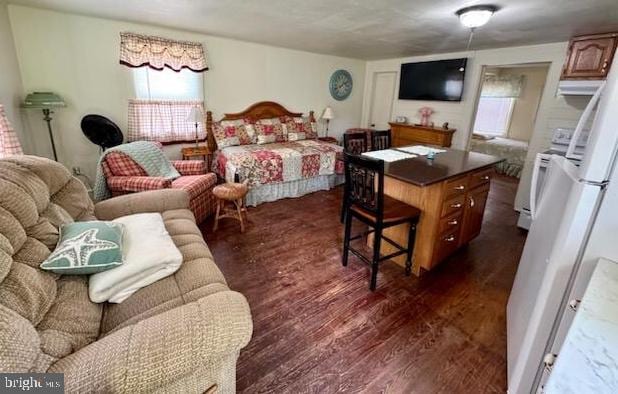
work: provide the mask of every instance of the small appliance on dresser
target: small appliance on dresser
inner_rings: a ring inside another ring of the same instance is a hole
[[[507,305],[507,361],[508,393],[513,394],[541,392],[556,359],[560,360],[560,351],[576,310],[599,258],[618,260],[618,171],[617,167],[618,123],[618,56],[607,79],[596,92],[571,136],[567,149],[558,154],[554,151],[537,158],[536,179],[537,183],[541,160],[547,160],[546,171],[540,194],[532,196],[530,229]],[[583,128],[597,103],[598,107],[585,146],[580,139]],[[556,140],[560,139],[561,133],[557,131]]]

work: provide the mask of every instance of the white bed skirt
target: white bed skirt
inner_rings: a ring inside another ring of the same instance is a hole
[[[294,181],[263,185],[250,190],[246,197],[246,204],[249,206],[256,206],[262,203],[274,201],[285,198],[293,198],[302,196],[314,192],[324,190],[329,190],[335,186],[344,183],[344,175],[334,174],[332,175],[321,175],[316,177]]]

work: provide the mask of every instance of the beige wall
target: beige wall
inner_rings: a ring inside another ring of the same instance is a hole
[[[59,148],[60,160],[68,166],[80,166],[91,176],[94,172],[98,152],[96,147],[83,137],[79,125],[80,120],[85,114],[95,113],[110,117],[125,131],[127,122],[127,100],[133,93],[130,69],[118,64],[119,44],[119,32],[126,31],[159,35],[176,39],[201,41],[205,46],[210,69],[204,76],[204,90],[206,107],[218,118],[225,112],[238,112],[257,101],[274,100],[295,111],[306,112],[314,109],[318,116],[326,105],[332,105],[336,118],[331,122],[330,135],[341,135],[346,128],[358,126],[361,116],[365,71],[364,61],[279,48],[152,26],[88,17],[20,6],[10,5],[9,12],[25,91],[52,90],[65,97],[68,107],[57,112],[54,122]],[[353,93],[346,101],[338,102],[331,98],[328,88],[329,76],[338,68],[348,69],[354,79]],[[36,153],[49,155],[49,145],[44,136],[44,124],[33,114],[28,117],[26,130],[36,136]]]
[[[548,67],[516,67],[512,68],[500,68],[501,75],[524,75],[524,81],[523,88],[520,95],[515,101],[509,127],[507,134],[508,138],[525,141],[529,141],[532,136],[538,107],[547,75]]]
[[[413,121],[418,121],[418,110],[426,105],[436,110],[431,119],[438,125],[447,122],[458,130],[453,136],[453,148],[467,149],[482,78],[483,66],[504,66],[529,63],[548,63],[549,66],[545,88],[542,95],[522,176],[515,203],[516,209],[520,208],[526,195],[529,194],[529,188],[532,165],[536,154],[549,148],[554,127],[574,127],[590,97],[565,97],[556,95],[561,70],[566,56],[567,42],[558,43],[463,52],[372,61],[368,62],[366,68],[366,81],[371,81],[374,72],[392,71],[399,72],[402,63],[468,57],[462,102],[415,101],[394,99],[392,119],[398,116],[406,116]],[[368,124],[371,90],[371,83],[366,83],[363,104],[362,125]]]
[[[19,105],[22,99],[22,85],[10,22],[6,3],[0,0],[0,104],[4,105],[7,116],[13,127],[16,131],[21,142],[25,152],[29,152],[29,145],[28,140],[24,138]]]

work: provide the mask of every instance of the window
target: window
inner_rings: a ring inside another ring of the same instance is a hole
[[[197,106],[203,107],[203,74],[184,69],[178,72],[165,68],[160,71],[146,67],[132,68],[135,95],[136,99],[129,100],[128,141],[147,140],[165,142],[195,141],[195,124],[186,120],[192,107]],[[203,140],[206,136],[203,122],[198,124],[198,138]]]
[[[511,97],[480,97],[473,131],[476,133],[498,136],[506,136],[508,131],[515,99]]]
[[[179,72],[166,68],[160,71],[152,69],[148,67],[133,68],[133,75],[135,94],[136,98],[147,100],[203,100],[203,74],[184,69]]]

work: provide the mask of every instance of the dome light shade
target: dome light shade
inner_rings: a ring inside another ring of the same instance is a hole
[[[490,5],[480,5],[476,6],[473,6],[460,9],[456,12],[462,25],[468,28],[474,28],[482,26],[486,24],[489,20],[495,11],[497,11],[497,7]]]

